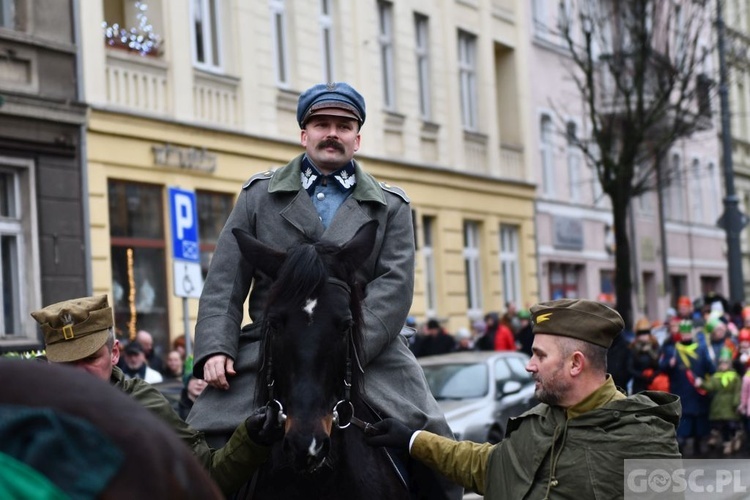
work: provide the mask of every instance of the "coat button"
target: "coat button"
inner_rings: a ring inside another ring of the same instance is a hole
[[[316,197],[317,197],[318,200],[324,200],[325,198],[325,194],[321,192],[322,193],[317,193]]]
[[[618,411],[614,411],[613,413],[613,417],[615,418],[619,418],[620,414],[620,412]]]

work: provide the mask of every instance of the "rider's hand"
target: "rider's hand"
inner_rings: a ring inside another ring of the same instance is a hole
[[[365,440],[368,445],[378,447],[388,447],[408,451],[411,438],[415,431],[411,429],[404,424],[397,420],[392,418],[387,418],[368,427],[365,437]]]
[[[266,406],[255,410],[245,421],[246,428],[251,439],[256,443],[265,446],[269,446],[284,437],[284,428],[276,424],[279,415]]]
[[[217,354],[208,358],[203,369],[204,380],[210,385],[216,388],[225,390],[229,388],[227,376],[237,375],[233,367],[234,363],[233,359],[221,354]]]

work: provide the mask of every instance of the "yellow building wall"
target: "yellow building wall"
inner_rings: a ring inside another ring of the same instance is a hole
[[[298,143],[245,135],[216,129],[199,128],[176,123],[107,112],[93,109],[90,115],[87,142],[93,281],[94,293],[112,294],[107,186],[108,179],[116,179],[236,194],[247,179],[255,173],[284,164],[303,150]],[[436,219],[434,249],[437,284],[437,314],[450,332],[468,325],[463,253],[463,224],[466,219],[481,223],[481,261],[484,311],[503,311],[499,255],[499,224],[504,223],[519,225],[521,281],[524,305],[534,302],[538,296],[534,247],[534,186],[523,182],[504,182],[484,176],[468,176],[452,171],[358,155],[358,160],[378,179],[399,186],[407,192],[418,220],[417,233],[422,248],[421,215],[433,215]],[[217,156],[217,167],[213,174],[155,164],[152,148],[166,143],[178,147],[204,148]],[[172,278],[171,252],[167,250],[165,268],[169,297],[170,340],[182,334],[184,328],[182,298],[171,295]],[[418,257],[413,312],[421,321],[426,319],[424,262]],[[198,299],[189,299],[189,322],[192,333],[197,314]],[[164,200],[164,227],[169,228],[165,189]],[[173,246],[168,228],[165,236],[167,249]],[[363,141],[368,136],[366,127],[363,131]]]

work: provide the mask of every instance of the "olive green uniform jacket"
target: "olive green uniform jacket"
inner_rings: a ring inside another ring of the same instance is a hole
[[[438,470],[463,486],[484,495],[485,500],[528,499],[595,499],[608,500],[624,498],[623,459],[680,459],[675,432],[681,413],[679,398],[671,394],[646,391],[627,398],[616,390],[609,376],[605,384],[579,404],[567,409],[541,404],[517,418],[509,420],[506,439],[497,445],[451,441],[427,432],[421,432],[414,438],[410,452],[413,457]]]
[[[109,382],[131,397],[141,405],[155,414],[171,428],[177,435],[192,451],[194,455],[225,494],[232,494],[251,478],[256,469],[267,459],[270,449],[257,444],[250,439],[244,422],[237,427],[227,444],[218,450],[210,449],[202,433],[193,429],[179,417],[165,397],[152,385],[140,379],[127,379],[122,371],[115,366]]]

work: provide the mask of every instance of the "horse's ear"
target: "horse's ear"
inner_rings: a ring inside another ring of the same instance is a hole
[[[343,262],[347,263],[351,269],[356,269],[361,266],[370,254],[372,253],[375,242],[378,225],[378,220],[372,220],[361,227],[350,241],[343,245],[338,254],[338,259]]]
[[[277,250],[262,243],[249,233],[239,228],[233,228],[232,232],[236,239],[243,256],[248,262],[273,279],[277,277],[278,272],[286,257],[286,253]]]

